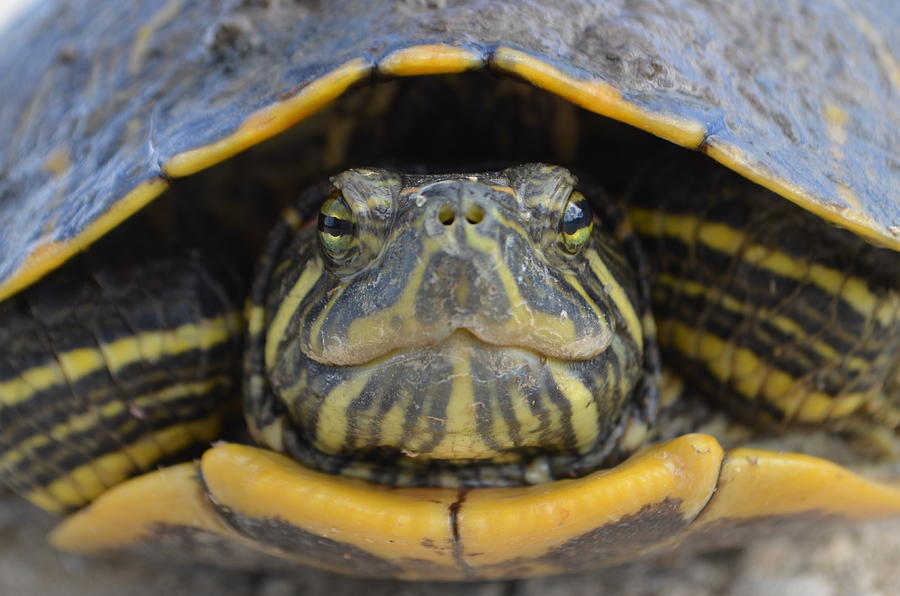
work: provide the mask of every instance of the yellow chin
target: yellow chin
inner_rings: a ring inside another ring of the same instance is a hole
[[[642,364],[615,343],[612,353],[584,362],[570,362],[551,358],[531,350],[488,344],[467,331],[458,330],[437,345],[399,351],[362,366],[336,370],[333,376],[319,374],[319,378],[334,379],[329,386],[322,381],[308,384],[298,383],[277,394],[290,410],[292,421],[305,444],[324,454],[354,458],[355,454],[384,448],[413,455],[417,460],[447,460],[500,459],[529,450],[553,453],[587,453],[604,440],[627,402]],[[313,378],[312,372],[305,376],[290,372],[301,379]]]
[[[813,457],[742,448],[724,452],[713,436],[694,434],[650,447],[618,466],[579,479],[558,481],[532,487],[463,490],[437,489],[396,489],[312,471],[281,455],[254,447],[226,443],[208,450],[198,464],[184,464],[136,478],[110,490],[89,507],[60,523],[50,538],[62,550],[90,552],[163,544],[172,555],[172,535],[202,536],[205,540],[186,543],[193,557],[203,544],[220,553],[224,543],[234,552],[251,553],[279,568],[292,561],[359,575],[413,579],[464,579],[518,577],[576,571],[675,548],[696,549],[719,547],[785,525],[821,524],[823,519],[853,519],[900,514],[900,488],[864,479],[830,462]]]

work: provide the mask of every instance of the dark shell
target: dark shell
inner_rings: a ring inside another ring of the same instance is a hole
[[[686,142],[650,125],[637,125],[702,151],[803,206],[878,243],[900,249],[900,69],[895,58],[900,48],[900,6],[892,0],[876,0],[852,9],[842,0],[805,0],[791,3],[624,0],[570,0],[563,2],[496,0],[439,3],[342,0],[297,3],[272,1],[212,3],[183,1],[93,2],[87,11],[82,3],[46,0],[3,34],[0,44],[0,139],[0,298],[14,293],[85,246],[165,188],[173,156],[227,138],[254,112],[301,92],[310,82],[355,59],[367,71],[379,69],[384,57],[403,48],[428,43],[452,44],[479,57],[479,65],[508,70],[493,60],[499,46],[517,49],[581,82],[605,82],[620,92],[626,103],[699,132],[695,142]]]

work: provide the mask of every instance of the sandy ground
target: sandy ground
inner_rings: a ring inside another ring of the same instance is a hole
[[[86,558],[55,552],[45,544],[44,536],[55,520],[14,496],[0,496],[0,596],[37,595],[51,596],[66,595],[130,596],[214,594],[223,596],[356,595],[376,596],[461,595],[471,596],[632,595],[702,596],[723,594],[740,596],[788,594],[792,596],[889,595],[900,594],[900,520],[880,521],[799,538],[775,537],[755,544],[744,550],[697,557],[668,556],[662,560],[563,577],[507,582],[468,584],[403,583],[357,580],[312,570],[302,570],[292,577],[242,573],[199,566],[164,566],[147,560]]]

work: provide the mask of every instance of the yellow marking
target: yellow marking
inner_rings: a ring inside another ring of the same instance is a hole
[[[404,76],[458,73],[483,67],[484,63],[480,54],[460,47],[442,44],[425,44],[399,49],[389,54],[379,62],[378,69],[382,74],[393,76]]]
[[[338,454],[343,452],[347,447],[348,416],[350,403],[360,395],[374,369],[368,367],[355,371],[354,377],[346,382],[335,385],[334,389],[325,397],[325,403],[321,406],[316,426],[315,447],[326,453]],[[296,399],[303,396],[298,395],[290,397]],[[371,422],[367,416],[364,422]],[[360,431],[368,428],[368,423]]]
[[[163,27],[178,16],[183,0],[168,0],[151,18],[147,23],[139,28],[133,44],[132,51],[129,57],[128,66],[129,74],[134,75],[138,74],[142,66],[147,53],[150,40],[157,30]]]
[[[153,179],[138,185],[82,230],[78,236],[61,242],[43,240],[39,245],[31,249],[30,253],[12,274],[0,284],[0,301],[24,289],[84,249],[155,198],[168,187],[168,182],[161,179]]]
[[[428,417],[423,414],[428,405],[421,395],[413,395],[407,390],[399,396],[395,396],[395,401],[378,423],[373,422],[371,414],[357,414],[355,423],[360,429],[361,438],[364,445],[374,444],[404,449],[410,452],[419,452],[418,446],[428,440],[431,434],[423,422],[427,422]],[[411,430],[409,436],[404,437],[405,413],[412,401],[420,409],[416,427]],[[368,379],[376,369],[372,369],[367,375]],[[371,409],[376,410],[383,402],[377,404]],[[359,422],[360,418],[365,419],[364,423]]]
[[[688,246],[694,245],[698,235],[697,231],[701,223],[698,217],[690,216],[685,216],[670,214],[665,214],[658,211],[644,208],[633,207],[629,209],[629,214],[635,227],[639,232],[650,235],[663,235],[679,239]],[[712,235],[709,239],[716,240],[718,236]]]
[[[269,279],[273,279],[280,276],[283,273],[295,265],[295,261],[291,258],[285,259],[275,267],[269,277]]]
[[[643,349],[643,329],[633,303],[629,298],[622,287],[608,269],[596,250],[591,249],[584,252],[593,273],[601,282],[624,319],[630,335],[635,341],[641,350]]]
[[[35,490],[24,496],[37,505],[52,512],[61,512],[69,508],[82,506],[134,473],[140,471],[137,465],[148,466],[159,458],[160,451],[165,455],[174,454],[196,442],[212,441],[218,436],[222,414],[217,413],[203,419],[166,428],[146,435],[119,451],[104,455],[71,471],[42,489]],[[53,499],[46,499],[46,493]]]
[[[53,176],[60,177],[66,174],[71,167],[70,148],[64,144],[56,147],[45,160],[43,167],[46,171],[50,172]]]
[[[188,150],[172,157],[164,166],[164,170],[169,177],[183,177],[207,168],[285,130],[316,112],[346,91],[350,86],[366,77],[371,70],[371,65],[359,58],[348,62],[325,75],[309,83],[291,97],[259,109],[244,120],[234,133],[223,139],[206,146]]]
[[[856,277],[847,277],[839,271],[814,263],[792,257],[772,247],[758,244],[748,244],[746,234],[722,224],[701,224],[697,217],[688,215],[666,215],[662,228],[657,227],[656,212],[643,208],[633,208],[629,211],[637,229],[643,233],[659,235],[661,230],[666,236],[677,238],[689,246],[699,241],[709,247],[730,255],[737,255],[741,246],[747,246],[740,258],[748,263],[792,279],[813,283],[830,295],[839,296],[864,317],[876,316],[883,327],[894,323],[894,314],[887,308],[878,308],[881,299],[870,291],[865,281]],[[900,297],[890,297],[886,301],[900,303]],[[703,228],[708,228],[704,235]]]
[[[206,500],[197,478],[196,464],[184,463],[135,478],[114,487],[99,497],[91,506],[67,518],[52,531],[49,540],[54,547],[66,551],[87,553],[119,548],[134,544],[150,537],[156,524],[191,527],[209,531],[239,541],[239,537],[222,524]]]
[[[93,372],[102,368],[104,364],[103,355],[98,350],[91,348],[82,348],[63,353],[60,353],[57,357],[64,374],[69,381],[73,383]]]
[[[499,260],[495,272],[505,292],[510,306],[510,317],[501,326],[508,338],[521,338],[519,345],[534,349],[554,358],[573,359],[584,359],[593,357],[602,352],[612,340],[612,331],[605,316],[597,307],[574,275],[565,275],[566,282],[581,295],[585,302],[593,307],[597,320],[596,325],[603,328],[604,332],[600,337],[580,337],[572,319],[533,310],[520,292],[517,281],[508,267],[499,264]],[[497,245],[492,239],[478,234],[471,225],[465,228],[468,245],[488,255],[497,252]]]
[[[460,572],[454,568],[451,525],[449,521],[450,505],[457,500],[457,491],[442,489],[396,489],[312,471],[284,456],[257,448],[238,445],[220,445],[206,452],[201,463],[203,478],[212,499],[241,515],[253,518],[278,519],[303,531],[355,546],[369,553],[397,563],[405,569],[404,578],[441,577],[448,579],[459,576]],[[429,562],[420,568],[405,564],[411,559]]]
[[[595,445],[599,434],[597,403],[591,391],[577,378],[571,374],[570,364],[556,361],[549,361],[548,363],[551,374],[558,388],[568,403],[571,411],[570,421],[576,438],[575,448],[582,452]],[[558,421],[554,427],[561,430],[562,426]],[[560,407],[554,404],[554,409],[560,410]]]
[[[900,513],[900,488],[888,484],[864,479],[847,469],[825,460],[805,455],[740,448],[727,451],[717,490],[710,502],[691,529],[700,532],[710,524],[725,519],[749,520],[757,517],[764,523],[777,515],[810,514],[811,523],[820,524],[823,517],[836,515],[852,519],[877,518]]]
[[[833,401],[832,407],[829,416],[832,420],[846,417],[852,414],[860,408],[866,399],[865,394],[859,393],[849,393],[836,397]]]
[[[775,175],[760,164],[751,162],[739,147],[711,139],[704,149],[710,157],[748,179],[778,194],[827,221],[835,224],[869,240],[878,245],[900,252],[900,236],[893,236],[867,213],[857,208],[837,205],[823,197],[817,197],[810,194],[797,185]]]
[[[0,401],[5,406],[13,406],[23,402],[36,393],[52,386],[65,384],[66,379],[57,361],[49,364],[28,369],[12,380],[0,383]]]
[[[811,338],[807,331],[798,322],[783,316],[775,315],[768,309],[741,302],[729,295],[721,294],[718,304],[731,312],[748,317],[755,315],[760,320],[771,324],[785,334],[801,339]],[[708,295],[716,296],[722,289],[708,287],[694,281],[676,278],[668,274],[661,274],[654,277],[654,284],[664,285],[692,297]],[[822,342],[810,342],[809,346],[821,355],[825,360],[837,360],[843,357],[847,365],[859,369],[866,369],[872,364],[857,357],[840,355],[832,345]],[[891,305],[885,302],[876,311],[876,317],[885,324],[894,321],[894,313],[887,307]],[[749,396],[755,392],[748,391],[741,391]],[[740,370],[747,370],[744,366],[739,366]]]
[[[598,80],[581,80],[573,78],[552,66],[523,52],[507,47],[501,46],[496,49],[491,67],[520,76],[534,84],[591,111],[640,128],[684,147],[697,148],[704,138],[706,131],[702,123],[674,116],[651,112],[624,99],[620,91],[608,84]]]
[[[382,309],[367,317],[361,317],[352,321],[347,331],[345,344],[337,341],[328,343],[322,335],[321,329],[330,313],[337,296],[332,299],[314,323],[310,337],[312,357],[323,362],[340,365],[357,365],[367,363],[389,351],[400,347],[411,348],[428,344],[429,338],[422,331],[420,323],[410,314],[415,312],[416,297],[429,262],[426,256],[436,250],[436,241],[427,237],[423,242],[423,254],[410,274],[405,287],[398,300],[389,308]],[[393,338],[393,344],[387,344],[388,338]]]
[[[278,308],[266,334],[265,357],[265,364],[268,369],[275,367],[278,354],[277,350],[282,339],[284,339],[288,324],[302,302],[320,278],[323,272],[322,263],[317,257],[307,262],[300,276],[291,289],[284,297]]]
[[[282,219],[285,221],[292,230],[297,230],[305,223],[300,214],[293,208],[286,208],[281,214]]]
[[[724,462],[721,446],[709,435],[688,435],[643,451],[619,466],[578,479],[520,488],[471,490],[459,510],[458,523],[463,557],[479,576],[501,577],[508,574],[564,572],[556,565],[527,563],[564,543],[599,528],[629,518],[670,498],[684,521],[695,520],[684,533],[677,529],[640,552],[666,546],[729,518],[770,520],[772,515],[811,514],[815,524],[822,514],[858,519],[900,514],[900,488],[864,479],[833,463],[807,456],[750,449],[730,449]],[[259,518],[278,518],[299,529],[355,546],[400,565],[406,579],[465,579],[465,571],[455,566],[449,516],[450,505],[456,501],[456,491],[437,489],[393,489],[311,471],[283,456],[252,447],[223,444],[205,453],[202,463],[203,477],[213,499],[241,515]],[[90,552],[119,549],[150,537],[157,525],[184,526],[205,530],[242,545],[266,551],[268,546],[242,538],[218,521],[192,464],[184,464],[135,478],[111,489],[93,504],[61,523],[50,536],[51,544],[65,551]],[[602,563],[627,557],[631,552],[621,550]],[[410,560],[427,560],[435,566],[417,565]]]
[[[18,377],[0,384],[0,402],[7,406],[16,405],[51,387],[64,384],[66,380],[75,381],[89,374],[105,368],[114,372],[142,360],[153,361],[165,356],[176,355],[195,349],[206,350],[227,340],[231,335],[228,330],[234,327],[234,319],[240,314],[231,313],[197,323],[188,323],[173,330],[160,331],[156,330],[141,332],[134,336],[127,336],[109,343],[99,343],[99,350],[92,348],[80,348],[58,354],[57,361],[34,367],[25,371]],[[163,344],[168,344],[169,350],[163,350]]]
[[[67,420],[56,425],[43,434],[34,435],[16,445],[14,449],[2,454],[0,458],[0,466],[8,468],[20,461],[35,450],[52,442],[62,444],[71,436],[96,427],[100,433],[107,431],[100,427],[103,419],[109,420],[130,409],[140,410],[153,408],[160,402],[166,402],[192,395],[205,395],[215,388],[229,386],[231,378],[219,376],[202,382],[182,383],[170,386],[158,391],[129,400],[118,399],[83,413],[71,416]]]
[[[265,310],[263,306],[254,305],[248,301],[246,309],[246,318],[248,322],[248,332],[250,336],[254,336],[263,332],[265,328]]]
[[[719,223],[698,220],[698,227],[697,236],[700,242],[717,248],[723,252],[730,254],[736,254],[744,243],[746,238],[744,234],[726,225]]]
[[[801,403],[797,412],[797,419],[809,422],[822,422],[829,418],[829,415],[833,408],[835,400],[828,395],[820,392],[810,392],[803,396]]]
[[[445,459],[476,458],[488,458],[499,454],[493,448],[484,442],[477,429],[476,418],[481,414],[480,409],[489,407],[489,404],[476,399],[473,389],[473,382],[471,370],[471,359],[478,353],[473,348],[472,343],[456,333],[448,341],[448,352],[445,357],[452,365],[451,393],[445,410],[444,437],[427,456]],[[498,443],[502,443],[501,437],[494,436]]]
[[[669,502],[674,504],[673,516],[688,522],[699,514],[715,489],[723,453],[717,441],[708,435],[688,435],[646,449],[615,468],[598,472],[576,480],[563,480],[520,488],[476,489],[469,492],[458,514],[459,535],[465,561],[487,577],[504,575],[506,564],[540,557],[571,540],[634,516],[640,521],[639,511]],[[602,563],[633,554],[627,546]],[[658,538],[664,543],[671,535]],[[659,545],[655,540],[646,546]]]
[[[665,320],[660,322],[661,327],[674,335],[673,346],[687,356],[701,360],[712,374],[723,383],[734,381],[733,385],[736,391],[751,400],[760,395],[775,405],[789,418],[801,422],[820,422],[828,417],[833,419],[851,414],[856,410],[849,409],[855,404],[860,405],[858,394],[851,393],[832,396],[813,391],[800,379],[796,379],[786,372],[773,368],[773,364],[763,360],[755,353],[745,348],[739,348],[717,336],[691,327],[681,321]],[[833,405],[843,398],[838,408]],[[824,405],[827,398],[828,408]]]

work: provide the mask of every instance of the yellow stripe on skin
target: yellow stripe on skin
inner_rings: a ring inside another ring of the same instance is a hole
[[[501,325],[510,337],[514,337],[524,329],[530,329],[531,343],[535,340],[545,340],[547,345],[533,347],[539,350],[553,349],[565,345],[573,353],[562,355],[573,359],[585,356],[585,348],[591,356],[602,351],[594,345],[584,345],[597,343],[578,339],[578,335],[574,321],[529,308],[527,300],[521,295],[518,284],[511,270],[506,266],[498,262],[495,272],[510,305],[509,316]],[[468,246],[489,255],[497,251],[497,245],[494,240],[478,233],[473,226],[467,226],[465,230]],[[566,280],[583,296],[587,304],[594,304],[574,276],[567,276]],[[607,327],[604,315],[594,307],[595,314],[602,323],[597,325]]]
[[[651,507],[668,499],[677,503],[682,517],[689,522],[701,511],[715,489],[723,452],[717,441],[709,435],[687,435],[643,451],[613,469],[597,472],[578,480],[564,480],[523,488],[479,489],[470,491],[459,513],[459,534],[465,560],[476,568],[500,565],[519,559],[539,558],[569,540],[636,514],[644,507]]]
[[[87,247],[158,196],[169,187],[168,181],[161,179],[153,179],[140,184],[116,202],[104,213],[96,218],[75,237],[61,242],[44,242],[33,248],[26,258],[10,276],[0,284],[0,301],[4,300],[27,287]]]
[[[72,383],[98,370],[105,369],[115,372],[126,366],[142,361],[157,361],[163,357],[176,355],[195,349],[207,350],[229,339],[237,327],[240,314],[235,312],[196,323],[188,323],[172,330],[160,331],[156,330],[141,332],[133,336],[127,336],[109,343],[100,343],[98,348],[80,348],[58,354],[57,361],[37,366],[22,372],[19,377],[0,383],[0,403],[4,406],[14,406],[51,387],[64,384],[68,381]]]
[[[476,353],[469,341],[459,341],[459,331],[447,340],[448,352],[446,360],[452,363],[451,393],[446,408],[445,419],[443,423],[445,435],[441,442],[428,453],[428,457],[448,459],[475,458],[485,458],[497,455],[496,450],[485,442],[478,431],[476,422],[480,408],[487,408],[488,404],[477,400],[474,392],[471,363]],[[497,435],[496,425],[489,432],[500,444],[504,439]],[[428,419],[422,416],[421,422],[426,423]]]
[[[49,541],[55,548],[70,552],[88,553],[116,549],[137,543],[150,536],[158,524],[196,528],[241,540],[239,536],[222,524],[207,502],[197,478],[195,463],[184,463],[135,478],[116,486],[99,497],[91,506],[65,519],[50,534]]]
[[[716,493],[691,529],[700,530],[707,525],[721,519],[739,520],[806,513],[818,516],[839,515],[853,520],[900,514],[900,487],[865,479],[829,461],[806,455],[774,452],[755,449],[740,448],[727,451]]]
[[[692,297],[703,296],[708,294],[717,296],[719,305],[731,312],[747,316],[755,314],[757,320],[767,322],[786,334],[798,338],[806,338],[810,335],[799,323],[786,317],[772,314],[769,310],[741,302],[729,295],[721,294],[722,288],[708,287],[694,281],[675,277],[669,274],[660,274],[654,277],[654,284],[668,287],[674,292],[679,292]],[[871,367],[871,362],[855,356],[840,355],[831,345],[821,341],[808,343],[819,355],[828,360],[837,360],[843,358],[846,366],[860,370]],[[884,313],[877,316],[880,318],[889,316]]]
[[[296,313],[299,306],[322,275],[323,271],[321,259],[313,258],[304,265],[304,269],[292,288],[284,297],[277,310],[269,326],[266,337],[265,352],[265,366],[270,369],[275,366],[279,344],[284,337],[290,320]]]
[[[593,273],[602,283],[604,288],[611,298],[624,319],[630,335],[642,351],[644,338],[643,329],[633,303],[628,297],[624,290],[603,262],[596,250],[590,249],[585,252],[585,256]]]
[[[245,119],[235,132],[223,139],[209,145],[185,151],[170,158],[164,165],[164,172],[171,177],[183,177],[207,168],[287,129],[316,112],[341,95],[353,84],[365,78],[371,71],[371,65],[361,57],[346,63],[327,74],[310,82],[289,98],[269,105],[258,110]]]
[[[751,162],[739,147],[712,139],[704,148],[705,153],[720,163],[756,183],[795,203],[804,209],[826,220],[863,237],[880,246],[900,252],[900,231],[895,233],[879,224],[867,213],[842,200],[838,196],[825,198],[813,196],[798,186],[773,174],[758,163]],[[836,202],[844,204],[839,206]]]
[[[811,390],[803,383],[803,379],[796,379],[786,372],[777,369],[746,348],[740,348],[716,335],[698,330],[680,321],[660,320],[661,335],[673,338],[672,346],[687,356],[701,360],[712,375],[722,382],[731,382],[734,388],[745,397],[752,400],[761,397],[773,404],[789,419],[800,422],[821,422],[827,419],[851,415],[855,410],[849,409],[855,404],[859,404],[859,393],[840,394],[833,396]]]
[[[876,308],[879,300],[868,288],[867,284],[860,278],[848,277],[837,270],[796,258],[774,248],[759,244],[750,244],[745,233],[724,224],[702,222],[697,216],[666,214],[661,220],[659,212],[644,208],[635,207],[628,210],[636,228],[641,234],[666,236],[677,238],[689,246],[699,242],[715,250],[731,255],[737,255],[741,247],[745,247],[740,257],[746,262],[784,277],[813,283],[831,295],[838,295],[865,318],[875,314],[882,326],[889,326],[893,321],[893,312],[887,308]]]
[[[143,410],[159,403],[178,399],[191,395],[204,395],[217,387],[225,387],[231,383],[231,379],[225,375],[200,382],[176,384],[155,392],[127,401],[118,399],[81,414],[75,415],[49,429],[46,433],[31,436],[0,456],[0,468],[10,466],[20,461],[39,447],[52,443],[62,443],[70,436],[100,425],[99,419],[110,419],[119,415],[127,409]]]
[[[699,122],[662,114],[653,113],[624,99],[620,91],[608,84],[598,80],[587,81],[573,78],[547,63],[518,50],[500,45],[495,51],[491,65],[496,69],[520,76],[534,84],[591,111],[634,126],[682,146],[690,148],[698,148],[706,133],[704,125]]]
[[[359,396],[375,368],[363,368],[355,374],[353,379],[337,385],[325,398],[325,404],[321,407],[316,426],[316,448],[326,453],[342,453],[347,446],[348,414],[350,403]],[[289,403],[297,403],[303,396],[296,391],[291,393],[283,392],[282,399]],[[386,427],[382,432],[391,430]],[[304,390],[307,385],[303,383]]]
[[[282,455],[254,447],[230,444],[215,447],[204,454],[201,464],[203,479],[213,500],[240,515],[268,519],[276,518],[307,532],[352,545],[377,556],[405,566],[410,558],[431,562],[437,567],[419,570],[431,577],[441,577],[440,568],[446,569],[447,578],[459,577],[454,568],[451,525],[449,519],[449,508],[456,499],[456,491],[443,489],[395,489],[313,471]],[[415,578],[415,570],[410,570],[409,578]]]
[[[584,383],[572,374],[569,363],[564,364],[554,360],[547,362],[554,381],[567,402],[572,415],[570,421],[575,435],[576,443],[574,447],[582,452],[596,445],[599,432],[597,409],[597,403],[595,397]],[[550,428],[561,429],[562,425],[559,419],[550,424]],[[559,405],[553,404],[554,413],[561,417],[562,413]]]
[[[391,76],[405,76],[458,73],[483,67],[484,62],[480,54],[463,48],[444,44],[425,44],[400,49],[389,54],[378,63],[378,71],[383,74]]]
[[[148,468],[163,455],[175,454],[193,444],[212,441],[219,436],[222,414],[218,413],[203,419],[173,426],[146,435],[119,451],[104,455],[73,470],[67,475],[54,481],[50,485],[35,490],[24,496],[33,503],[49,511],[60,513],[69,508],[82,506],[136,472]]]

